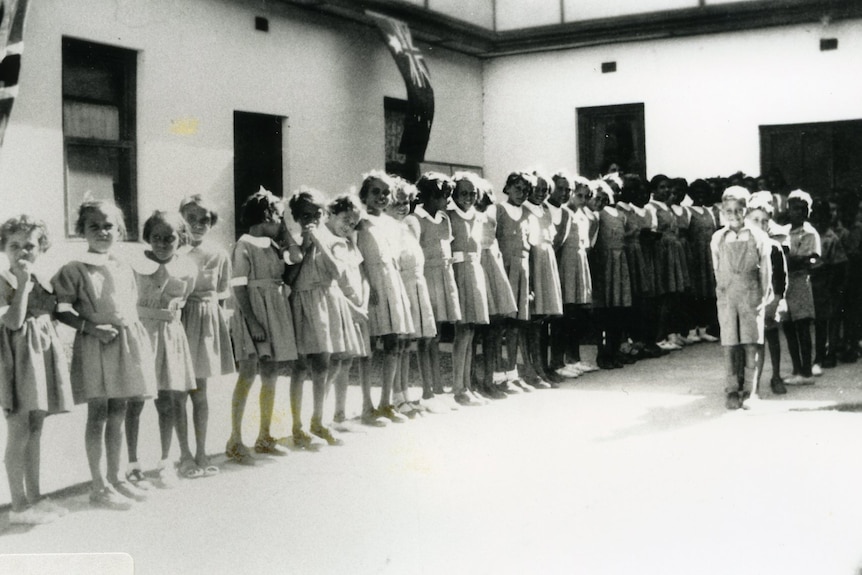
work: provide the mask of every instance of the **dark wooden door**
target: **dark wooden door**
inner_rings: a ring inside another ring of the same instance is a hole
[[[592,178],[608,173],[610,167],[615,165],[623,172],[639,174],[642,178],[646,178],[646,162],[644,116],[644,104],[632,104],[577,108],[578,143],[579,155],[578,159],[579,173],[585,177]]]
[[[236,237],[247,231],[240,223],[240,210],[244,201],[262,186],[277,196],[283,196],[283,117],[270,115],[234,111],[234,184]]]
[[[782,125],[760,126],[761,173],[780,172],[790,189],[800,188],[816,195],[822,195],[837,189],[850,189],[858,186],[862,175],[862,120]]]

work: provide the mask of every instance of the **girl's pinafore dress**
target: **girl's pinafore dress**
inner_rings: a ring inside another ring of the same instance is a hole
[[[477,214],[478,221],[481,227],[481,250],[480,263],[484,274],[487,291],[489,317],[502,317],[513,316],[517,311],[517,306],[504,267],[501,253],[497,239],[497,205],[489,205],[485,211]]]
[[[690,273],[693,294],[696,299],[711,299],[715,297],[715,280],[710,249],[710,241],[716,230],[716,224],[711,211],[704,207],[693,206],[689,209],[691,217],[689,231],[691,254],[692,255]]]
[[[32,285],[23,289],[30,289],[24,322],[21,328],[13,331],[0,322],[0,407],[13,412],[43,411],[52,414],[67,412],[71,395],[70,375],[63,346],[52,319],[52,315],[57,305],[57,299],[49,282],[32,277]],[[8,269],[0,272],[0,318],[5,314],[19,286],[17,279]]]
[[[305,355],[326,353],[343,355],[354,352],[359,349],[357,332],[354,325],[350,306],[338,283],[338,279],[344,272],[344,261],[347,256],[346,242],[332,233],[326,225],[316,227],[317,243],[312,243],[305,253],[292,288],[291,299],[298,355]]]
[[[538,205],[525,201],[524,206],[532,219],[530,226],[530,274],[533,296],[531,315],[562,315],[562,297],[559,273],[553,243],[556,231],[550,212],[544,205]]]
[[[642,209],[632,205],[619,203],[616,207],[623,212],[625,219],[624,249],[628,264],[631,283],[632,298],[639,298],[650,297],[654,291],[654,283],[652,261],[648,259],[641,243],[641,231],[650,228],[649,213]]]
[[[414,332],[410,303],[397,266],[398,250],[396,246],[398,223],[386,214],[378,215],[365,214],[358,227],[357,236],[357,244],[363,258],[363,262],[372,294],[376,295],[376,301],[370,301],[368,310],[370,337],[393,334],[408,335]]]
[[[451,223],[445,212],[439,210],[433,217],[421,206],[417,206],[410,218],[414,218],[419,225],[420,233],[419,241],[425,258],[424,271],[433,313],[436,322],[456,322],[461,320],[460,301],[452,267],[451,243],[452,239]]]
[[[455,205],[448,211],[453,231],[452,251],[453,269],[459,296],[461,315],[461,323],[472,324],[489,324],[489,313],[487,291],[484,273],[481,268],[480,249],[482,229],[475,208],[471,207],[465,212]]]
[[[687,264],[684,250],[678,236],[677,218],[668,206],[656,201],[650,202],[654,209],[655,225],[659,238],[655,246],[655,257],[654,262],[656,295],[675,294],[684,293],[686,288]]]
[[[602,308],[611,307],[630,307],[632,303],[632,293],[629,266],[624,247],[625,225],[625,215],[615,208],[605,207],[599,214],[600,221],[597,240],[594,249],[595,272],[593,276],[593,306]]]
[[[810,278],[810,273],[808,269],[797,269],[788,272],[788,281],[786,297],[789,321],[795,321],[808,318],[814,319],[816,316]],[[822,254],[820,235],[809,222],[804,222],[802,226],[789,230],[790,249],[788,257],[802,256],[809,257],[818,257]]]
[[[342,274],[338,280],[341,291],[352,304],[351,310],[354,330],[356,331],[356,349],[352,350],[352,357],[369,357],[371,352],[370,335],[368,324],[368,316],[367,287],[361,267],[363,260],[362,255],[356,245],[355,238],[345,238],[345,252],[343,260],[344,265]]]
[[[284,282],[285,263],[283,250],[269,237],[258,237],[245,234],[237,240],[232,257],[233,277],[230,284],[234,287],[247,286],[252,311],[266,333],[266,340],[256,343],[252,338],[242,311],[237,305],[231,320],[231,328],[237,360],[257,359],[279,362],[296,360],[297,352],[293,316],[289,300],[290,289]]]
[[[235,369],[235,361],[231,344],[228,320],[224,309],[220,303],[230,297],[231,262],[226,251],[206,242],[185,251],[186,256],[196,264],[198,271],[193,290],[182,310],[182,322],[186,332],[196,378],[206,378],[234,373]]]
[[[692,286],[691,270],[692,262],[692,254],[689,239],[690,213],[688,209],[682,205],[675,204],[670,207],[676,219],[677,227],[677,236],[681,245],[685,263],[684,272],[684,280],[685,290],[689,291]]]
[[[530,248],[528,215],[522,206],[516,206],[509,203],[499,204],[502,209],[497,214],[497,223],[496,236],[498,241],[504,267],[517,307],[517,320],[530,320]]]
[[[160,391],[172,391],[187,392],[196,388],[193,361],[185,330],[181,322],[181,310],[193,288],[198,271],[191,259],[176,255],[173,260],[164,264],[142,257],[134,262],[134,266],[138,289],[137,313],[149,335],[153,352],[157,386]]]
[[[399,222],[400,232],[400,242],[399,265],[401,277],[409,300],[414,328],[411,338],[434,338],[437,333],[436,323],[424,271],[425,259],[418,237],[420,232],[418,223],[414,219]]]
[[[118,330],[118,335],[108,343],[103,343],[95,336],[81,332],[76,333],[70,372],[74,402],[78,405],[92,400],[153,397],[156,389],[153,354],[149,336],[138,316],[136,305],[138,294],[134,273],[130,266],[111,255],[87,252],[61,268],[54,277],[52,282],[58,303],[58,311],[73,311],[91,324],[110,324]]]
[[[587,305],[592,304],[592,276],[588,259],[588,250],[590,246],[590,223],[583,209],[583,208],[571,212],[571,229],[560,250],[560,269],[562,296],[564,304]]]

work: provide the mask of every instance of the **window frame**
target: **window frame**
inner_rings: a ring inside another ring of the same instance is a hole
[[[68,154],[69,146],[117,150],[120,155],[118,169],[120,181],[126,189],[125,197],[114,197],[115,201],[124,213],[126,229],[125,241],[137,241],[139,225],[137,175],[137,51],[63,35],[61,46],[61,107],[63,138],[65,232],[68,238],[79,237],[74,233],[75,207],[69,205]],[[116,103],[119,111],[119,136],[117,140],[71,136],[67,136],[65,130],[65,102],[76,102],[105,105],[106,101],[66,93],[68,66],[70,62],[89,61],[99,65],[120,77],[119,99]]]

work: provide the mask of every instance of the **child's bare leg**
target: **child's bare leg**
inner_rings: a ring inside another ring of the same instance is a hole
[[[29,419],[29,413],[19,410],[12,413],[6,418],[7,428],[7,440],[5,452],[5,465],[12,502],[12,510],[19,513],[27,509],[28,501],[25,490],[25,472],[30,430]]]
[[[428,340],[427,346],[433,377],[433,393],[438,394],[444,393],[443,383],[442,382],[440,373],[439,342],[442,325],[441,323],[437,323],[437,336]]]
[[[170,454],[171,439],[174,431],[174,418],[172,400],[170,396],[170,392],[163,390],[159,390],[155,403],[158,414],[159,431],[161,451],[161,458],[163,461],[168,459]]]
[[[196,446],[195,460],[198,465],[202,467],[209,465],[208,458],[206,454],[206,444],[208,417],[207,378],[196,378],[196,389],[189,393],[192,405],[193,423]]]
[[[382,409],[391,406],[391,394],[399,361],[397,350],[397,335],[393,334],[388,334],[383,337],[384,354],[383,357],[383,369],[381,385],[381,395],[378,408]]]
[[[733,393],[737,393],[739,389],[738,373],[737,346],[724,345],[722,349],[725,365],[725,378],[726,382],[725,391],[728,394]]]
[[[127,401],[127,408],[125,416],[125,424],[128,458],[130,463],[137,463],[138,459],[137,449],[140,424],[140,417],[145,404],[144,400],[135,399]]]
[[[758,352],[762,346],[755,344],[742,344],[745,360],[743,389],[744,398],[757,393],[757,387],[759,371],[758,366]]]
[[[95,399],[88,402],[88,415],[85,433],[85,445],[93,490],[102,490],[105,486],[101,472],[102,443],[108,416],[108,399]]]
[[[267,439],[271,438],[271,424],[274,410],[276,389],[276,383],[281,365],[277,362],[261,362],[260,366],[261,384],[261,388],[259,400],[260,410],[260,425],[258,439]]]
[[[315,354],[310,357],[312,374],[313,410],[311,421],[311,427],[322,427],[325,393],[330,361],[330,353]]]
[[[411,354],[409,350],[409,342],[406,340],[399,341],[398,364],[397,373],[394,384],[394,393],[396,398],[400,399],[400,401],[396,401],[396,405],[408,400],[408,393],[410,373]]]
[[[423,338],[418,340],[417,347],[417,353],[420,376],[422,380],[423,392],[422,399],[432,399],[434,396],[433,384],[434,380],[434,375],[433,371],[429,345],[432,340],[429,338]]]
[[[178,440],[178,444],[180,449],[180,457],[182,461],[194,459],[190,450],[188,435],[188,420],[186,406],[187,402],[188,392],[181,392],[177,391],[170,394],[172,402],[173,420]]]
[[[303,388],[304,382],[308,369],[308,358],[305,356],[300,356],[294,364],[291,377],[290,388],[290,404],[292,420],[292,429],[295,431],[302,429],[302,420],[301,416],[303,395]]]
[[[338,361],[334,361],[334,371],[331,367],[329,380],[334,387],[335,397],[335,407],[333,420],[340,423],[346,420],[346,401],[347,397],[349,373],[352,362],[352,357]]]
[[[258,371],[258,361],[255,359],[247,359],[238,361],[238,376],[232,398],[231,411],[231,435],[228,441],[228,448],[237,445],[242,445],[242,421],[247,400],[250,390]]]
[[[27,459],[25,479],[28,499],[35,504],[41,499],[40,480],[40,453],[41,437],[44,420],[47,414],[43,411],[31,411],[29,414],[29,436],[27,442],[26,461]]]
[[[459,323],[455,325],[455,331],[453,345],[453,392],[457,395],[465,393],[465,380],[466,358],[471,339],[472,325]]]
[[[362,414],[368,416],[372,414],[374,410],[373,401],[371,395],[370,369],[371,357],[360,357],[358,365],[362,395]]]
[[[475,328],[472,324],[467,326],[467,343],[465,347],[463,383],[464,389],[470,389],[472,392],[472,382],[471,378],[472,374],[472,368],[474,353],[474,349],[473,342],[475,334]]]
[[[105,425],[106,471],[106,478],[111,484],[119,482],[120,459],[123,431],[123,425],[126,413],[127,405],[127,400],[123,399],[108,399],[107,408],[107,419]]]

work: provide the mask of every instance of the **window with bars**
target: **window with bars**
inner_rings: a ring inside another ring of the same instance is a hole
[[[135,134],[136,52],[119,48],[64,37],[62,45],[62,85],[65,170],[66,234],[74,237],[78,206],[87,198],[113,200],[124,212],[128,239],[136,239],[138,223],[136,186],[136,138]]]

